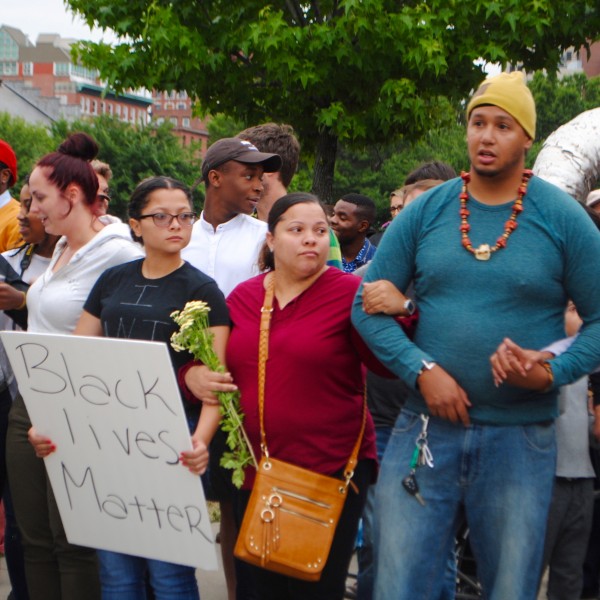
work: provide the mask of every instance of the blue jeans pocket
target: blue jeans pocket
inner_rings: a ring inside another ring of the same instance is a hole
[[[539,451],[544,452],[553,450],[555,442],[555,432],[554,421],[541,424],[523,425],[522,428],[523,435],[529,447]]]
[[[418,425],[420,426],[420,415],[411,411],[407,411],[403,410],[399,415],[396,421],[393,429],[392,434],[405,433],[413,429]]]

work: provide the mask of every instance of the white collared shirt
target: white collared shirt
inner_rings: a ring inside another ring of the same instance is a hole
[[[192,236],[189,244],[182,252],[182,258],[200,270],[214,279],[226,297],[239,283],[259,274],[258,261],[259,254],[266,237],[267,225],[262,221],[244,214],[240,214],[215,228],[205,220],[202,212],[199,219],[193,226]]]

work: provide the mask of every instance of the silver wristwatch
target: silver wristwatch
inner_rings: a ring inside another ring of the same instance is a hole
[[[408,311],[408,316],[412,316],[416,310],[416,306],[410,298],[408,298],[405,302],[403,306],[404,310]]]
[[[423,366],[422,367],[418,373],[417,378],[421,376],[425,371],[429,371],[433,369],[436,365],[438,363],[431,361],[427,361],[423,359],[422,362],[421,360]]]

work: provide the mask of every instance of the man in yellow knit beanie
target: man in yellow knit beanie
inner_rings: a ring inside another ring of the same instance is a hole
[[[361,287],[353,304],[352,323],[379,359],[408,385],[409,392],[385,450],[375,494],[375,600],[439,600],[445,591],[447,566],[459,524],[466,521],[480,581],[486,600],[535,600],[539,583],[547,517],[553,488],[556,460],[554,421],[558,413],[557,390],[591,372],[600,362],[600,261],[589,259],[600,254],[600,235],[582,207],[566,193],[525,169],[525,158],[535,136],[536,107],[522,73],[506,73],[484,80],[467,105],[466,141],[471,166],[467,172],[422,194],[396,217],[387,230],[363,281],[390,280],[400,291],[412,284],[420,319],[414,335],[409,339],[392,315],[364,313]],[[571,297],[585,323],[570,349],[551,360],[523,366],[519,347],[539,350],[564,336],[563,312]],[[501,354],[503,372],[491,371],[490,357]]]

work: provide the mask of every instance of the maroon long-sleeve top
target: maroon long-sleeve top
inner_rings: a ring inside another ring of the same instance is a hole
[[[374,359],[354,330],[350,319],[352,301],[361,280],[357,277],[329,267],[310,287],[280,310],[275,298],[269,338],[269,357],[266,368],[265,405],[265,427],[269,452],[271,456],[326,474],[332,474],[345,466],[359,434],[363,411],[365,360],[370,368],[377,368]],[[245,426],[257,457],[260,457],[260,432],[258,412],[258,349],[260,317],[264,299],[264,275],[260,275],[237,286],[227,300],[233,327],[227,349],[227,366],[240,390]],[[371,417],[367,414],[367,422],[359,457],[376,460],[374,428]],[[244,488],[251,488],[254,478],[254,469],[249,469],[244,484]]]

